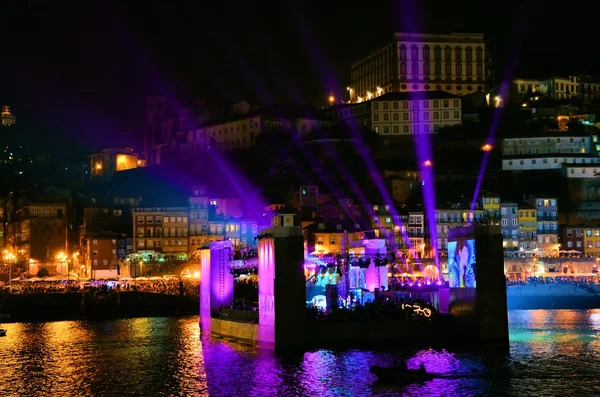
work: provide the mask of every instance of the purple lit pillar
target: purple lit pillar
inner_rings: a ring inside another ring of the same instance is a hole
[[[211,312],[218,312],[222,306],[233,304],[233,290],[234,278],[229,269],[228,263],[233,252],[232,242],[228,241],[210,242],[210,308]]]
[[[275,344],[275,296],[274,287],[275,279],[274,238],[263,238],[258,241],[258,272],[259,316],[259,335],[258,339],[263,342]]]
[[[211,279],[210,274],[210,262],[211,252],[208,248],[201,250],[201,267],[200,292],[200,322],[201,330],[204,332],[211,333],[211,313],[210,296],[211,298],[210,283]]]

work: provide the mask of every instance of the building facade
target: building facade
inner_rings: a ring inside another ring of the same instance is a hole
[[[534,197],[527,200],[526,203],[536,208],[537,216],[537,248],[540,254],[547,256],[556,255],[560,249],[558,241],[558,206],[556,198],[548,197]]]
[[[68,237],[67,232],[68,224],[65,204],[47,203],[27,204],[16,211],[13,222],[8,225],[8,244],[4,247],[14,254],[19,262],[26,263],[32,262],[53,265],[58,254],[67,252],[68,246]]]
[[[352,128],[358,128],[368,131],[372,131],[381,135],[393,136],[436,133],[443,127],[458,126],[462,125],[462,109],[460,97],[441,91],[434,91],[430,92],[391,92],[360,104],[332,107],[325,112]]]
[[[351,102],[361,102],[391,92],[441,90],[460,95],[486,91],[486,45],[483,34],[442,34],[396,33],[393,40],[368,52],[350,64],[350,85],[348,89]]]
[[[519,250],[523,252],[534,252],[537,248],[537,209],[529,204],[519,205],[518,213],[519,235]]]
[[[83,276],[89,276],[93,279],[104,279],[117,278],[119,275],[119,266],[118,245],[119,235],[111,232],[102,232],[100,233],[91,233],[87,241],[87,250],[90,254],[85,271],[81,271]]]
[[[507,171],[561,169],[566,165],[587,164],[591,165],[600,164],[597,147],[598,135],[572,136],[558,135],[535,137],[528,137],[504,139],[502,146],[502,170]]]
[[[591,76],[587,75],[576,75],[578,76],[557,77],[553,77],[544,80],[534,79],[513,79],[511,87],[511,99],[517,101],[528,95],[538,93],[544,96],[550,96],[553,100],[572,99],[579,99],[586,103],[592,103],[600,97],[600,82],[593,81]]]
[[[583,254],[587,255],[591,255],[590,251],[594,251],[592,246],[590,250],[586,250],[585,239],[584,240],[585,233],[585,229],[582,227],[578,227],[565,226],[559,227],[560,235],[560,239],[561,251],[576,251]],[[600,247],[598,250],[600,251]]]
[[[518,203],[504,202],[500,204],[501,220],[501,229],[503,237],[503,247],[507,250],[517,250],[520,248],[519,243],[519,230]]]
[[[459,227],[464,227],[470,224],[479,222],[483,217],[484,211],[481,209],[474,209],[472,212],[468,206],[456,204],[443,208],[436,209],[437,246],[439,253],[447,255],[448,243],[448,233],[449,229]]]
[[[134,226],[134,244],[136,252],[145,251],[153,251],[178,255],[188,254],[189,248],[188,223],[189,215],[188,208],[184,207],[152,207],[150,208],[134,208],[133,216]]]
[[[587,255],[596,257],[600,256],[600,227],[584,227],[584,254]]]
[[[130,148],[110,148],[102,150],[100,153],[95,153],[91,155],[91,174],[92,178],[108,178],[113,176],[117,172],[145,166],[145,161],[136,153]]]

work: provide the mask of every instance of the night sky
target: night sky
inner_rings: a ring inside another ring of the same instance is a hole
[[[0,29],[2,44],[0,51],[0,103],[12,105],[19,127],[12,132],[27,145],[50,147],[98,147],[112,145],[141,147],[147,95],[160,94],[184,102],[193,97],[222,102],[245,100],[257,103],[284,101],[321,103],[330,91],[341,92],[347,83],[347,63],[365,49],[398,31],[407,30],[484,32],[490,40],[500,70],[522,76],[546,76],[585,72],[599,78],[596,37],[597,15],[571,1],[567,13],[548,7],[547,3],[530,1],[527,7],[511,6],[511,2],[488,3],[484,2],[398,1],[377,8],[364,2],[322,1],[243,2],[239,1],[120,1],[44,2],[29,0],[5,0],[0,11]]]

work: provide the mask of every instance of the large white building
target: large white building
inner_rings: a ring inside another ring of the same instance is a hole
[[[361,102],[389,92],[441,90],[458,95],[468,94],[486,89],[486,45],[483,34],[442,34],[396,33],[392,40],[370,51],[352,63],[350,67],[351,81],[348,88],[351,102]]]
[[[384,135],[403,135],[436,133],[443,127],[462,125],[461,97],[442,91],[433,91],[431,92],[391,92],[362,103],[338,106],[327,109],[326,113],[336,119],[342,121],[349,126],[375,132]]]

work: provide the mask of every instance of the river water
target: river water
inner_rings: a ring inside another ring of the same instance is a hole
[[[29,323],[2,324],[9,334],[0,339],[0,396],[245,396],[445,396],[600,396],[600,310],[579,311],[571,310],[547,311],[509,311],[511,336],[510,353],[477,350],[448,351],[440,349],[404,349],[399,345],[384,351],[345,350],[341,351],[322,350],[276,357],[272,352],[212,338],[200,337],[197,317],[128,319],[99,322],[71,321],[33,324]],[[452,378],[433,380],[424,384],[408,386],[402,389],[377,385],[368,368],[374,364],[388,365],[399,358],[408,358],[408,367],[418,367],[423,361],[428,371],[449,374]]]

